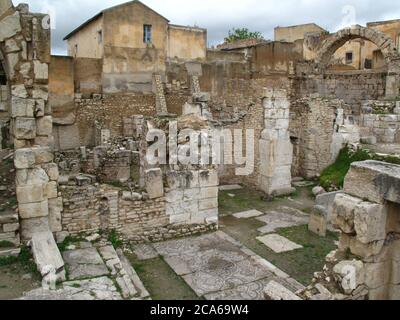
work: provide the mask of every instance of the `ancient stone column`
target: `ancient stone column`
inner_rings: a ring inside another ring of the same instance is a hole
[[[291,169],[293,154],[293,147],[290,140],[289,130],[289,111],[290,103],[285,90],[266,89],[263,100],[265,129],[261,132],[261,138],[259,142],[260,154],[260,165],[259,188],[268,195],[273,196],[277,196],[292,193],[293,189],[291,185]]]

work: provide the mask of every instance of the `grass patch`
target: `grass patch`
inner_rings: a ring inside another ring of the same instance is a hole
[[[127,257],[148,291],[153,300],[198,300],[200,299],[190,287],[186,284],[182,278],[177,275],[163,259],[161,256],[150,260],[140,261],[132,254],[126,254]]]
[[[321,174],[320,179],[320,185],[327,190],[337,190],[343,188],[344,180],[353,162],[372,160],[381,161],[394,164],[400,164],[400,157],[392,156],[386,156],[378,155],[374,153],[364,149],[360,149],[353,151],[347,146],[341,150],[335,162],[324,170]]]
[[[109,234],[108,237],[108,241],[111,242],[112,246],[116,249],[121,247],[123,244],[123,242],[120,238],[118,234],[114,228]]]
[[[25,271],[35,275],[39,275],[39,273],[36,266],[29,248],[25,246],[22,246],[20,254],[16,257],[11,256],[9,257],[0,257],[0,267],[5,266],[9,266],[17,263],[21,265]]]
[[[67,248],[71,245],[72,245],[81,241],[84,241],[84,238],[79,236],[67,236],[62,243],[58,244],[58,249],[59,247],[60,252],[64,252],[68,250]]]
[[[14,244],[8,241],[0,241],[0,248],[14,248],[15,246]]]

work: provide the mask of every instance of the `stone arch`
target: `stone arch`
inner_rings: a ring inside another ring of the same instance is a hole
[[[332,55],[341,47],[347,42],[351,40],[357,39],[361,39],[370,41],[376,45],[381,51],[384,57],[386,62],[389,64],[391,60],[395,58],[399,58],[398,52],[391,38],[387,37],[384,33],[376,30],[359,26],[355,26],[355,27],[343,29],[332,35],[327,38],[322,44],[317,54],[317,62],[321,64],[325,68],[328,64]]]
[[[348,41],[355,39],[361,39],[370,41],[376,45],[381,51],[388,67],[388,73],[386,81],[386,97],[397,97],[399,94],[400,68],[400,56],[394,43],[391,38],[390,38],[380,31],[369,28],[362,27],[357,25],[350,28],[345,28],[330,36],[322,42],[321,46],[317,53],[315,61],[319,66],[322,71],[326,70],[329,64],[330,60],[334,53]]]

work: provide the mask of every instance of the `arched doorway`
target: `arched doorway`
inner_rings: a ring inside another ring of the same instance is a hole
[[[387,65],[387,73],[385,91],[385,96],[388,98],[394,98],[399,96],[400,66],[400,57],[394,42],[393,40],[381,32],[376,30],[359,26],[354,26],[354,27],[344,29],[328,37],[322,44],[317,54],[316,61],[323,73],[326,72],[330,65],[332,57],[340,48],[346,45],[349,41],[353,41],[359,39],[373,43],[376,47],[382,59]],[[350,52],[348,57],[350,60]]]

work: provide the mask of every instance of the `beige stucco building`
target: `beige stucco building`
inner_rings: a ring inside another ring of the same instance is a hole
[[[207,44],[207,30],[202,28],[173,25],[168,22],[170,21],[139,1],[131,1],[126,3],[104,10],[81,25],[65,37],[68,44],[68,54],[75,58],[102,59],[103,66],[102,71],[103,91],[107,93],[126,91],[145,91],[151,89],[152,75],[155,73],[164,75],[167,61],[171,60],[178,61],[189,61],[205,59]]]

